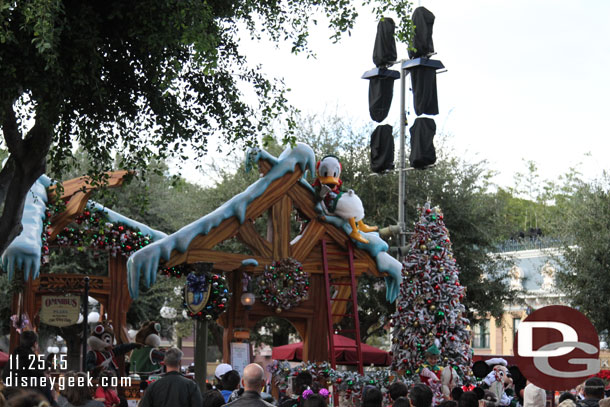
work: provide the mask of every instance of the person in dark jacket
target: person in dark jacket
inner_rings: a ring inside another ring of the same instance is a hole
[[[239,388],[240,379],[240,375],[238,371],[234,370],[231,370],[221,375],[220,380],[220,392],[223,396],[225,403],[222,404],[229,403],[229,399],[233,392]]]
[[[577,403],[577,407],[599,407],[599,400],[604,398],[604,383],[601,378],[596,377],[592,377],[586,380],[584,388],[584,400],[579,400]]]
[[[201,407],[203,402],[201,393],[199,388],[195,381],[185,378],[180,372],[181,360],[183,353],[179,349],[172,347],[165,353],[164,363],[166,367],[166,372],[162,378],[150,384],[147,388],[139,405],[141,407]]]
[[[302,394],[305,390],[309,389],[313,382],[313,378],[310,372],[306,371],[299,372],[294,381],[292,390],[295,397],[286,397],[280,400],[279,407],[296,407],[301,406],[302,402]]]
[[[242,381],[244,389],[242,396],[238,399],[225,405],[228,407],[273,407],[273,405],[264,401],[261,397],[260,391],[265,385],[265,374],[263,368],[257,364],[253,363],[245,366]]]
[[[15,348],[11,356],[12,364],[7,362],[1,375],[5,385],[32,389],[44,395],[49,404],[53,406],[57,405],[54,399],[53,391],[50,382],[46,380],[44,366],[41,366],[39,362],[45,360],[39,358],[38,351],[38,335],[33,331],[24,331],[21,333],[19,346]]]

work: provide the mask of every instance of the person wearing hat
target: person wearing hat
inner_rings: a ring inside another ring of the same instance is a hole
[[[221,363],[216,367],[215,372],[215,377],[218,383],[220,382],[223,375],[233,369],[231,365],[226,363]]]
[[[418,374],[422,372],[422,370],[426,368],[436,375],[440,381],[440,379],[443,368],[438,365],[440,358],[440,351],[435,343],[428,348],[426,349],[425,353],[425,357],[426,361],[419,366],[416,371]]]

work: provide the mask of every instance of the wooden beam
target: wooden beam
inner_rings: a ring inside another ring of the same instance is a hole
[[[95,190],[101,187],[107,187],[111,188],[121,186],[124,181],[124,177],[130,172],[124,170],[123,171],[107,172],[106,174],[108,177],[105,184],[92,186],[91,183],[91,178],[87,176],[71,179],[63,182],[62,184],[63,190],[60,199],[67,199],[79,191],[85,192]],[[57,185],[51,185],[48,189],[48,196],[50,201],[56,200]]]
[[[333,278],[344,277],[349,277],[349,271],[347,268],[347,257],[339,263],[335,262],[331,265],[329,261],[329,267],[334,269],[329,271]],[[311,274],[323,274],[322,264],[322,260],[313,259],[309,258],[312,260],[307,260],[302,263],[304,271],[305,271]],[[362,274],[371,272],[370,271],[368,262],[361,260],[354,260],[354,267],[356,276],[360,276]],[[335,269],[332,267],[339,266],[343,269]]]
[[[259,173],[263,175],[265,175],[270,171],[273,166],[270,162],[264,159],[260,159],[258,163],[259,169]]]
[[[79,190],[73,194],[71,198],[66,205],[65,210],[52,217],[51,224],[47,229],[49,233],[49,241],[53,241],[56,237],[63,229],[66,226],[72,222],[76,216],[83,211],[93,191],[92,189],[86,192]]]
[[[129,343],[129,337],[127,331],[127,313],[132,301],[128,289],[127,275],[126,258],[122,256],[108,256],[108,266],[111,290],[110,293],[110,301],[108,305],[108,316],[113,322],[115,330],[115,337],[118,343]]]
[[[326,231],[325,227],[318,221],[314,219],[309,222],[304,231],[301,238],[292,246],[292,257],[301,262],[305,261],[314,247],[319,244],[320,240]]]
[[[288,192],[288,195],[292,198],[294,206],[298,208],[304,215],[311,219],[320,219],[320,223],[323,224],[330,238],[343,249],[347,250],[347,240],[349,237],[341,230],[330,224],[323,221],[321,216],[314,210],[316,202],[311,192],[304,186],[297,182]],[[379,275],[376,264],[369,254],[362,250],[356,248],[354,251],[354,258],[366,261],[370,268],[370,272],[378,277]]]
[[[242,261],[248,259],[256,259],[260,265],[251,269],[254,271],[262,271],[265,265],[271,262],[271,259],[258,256],[221,252],[208,249],[194,249],[188,251],[187,263],[204,262],[209,262],[214,263],[214,269],[224,271],[233,271],[240,268],[242,265]]]
[[[298,164],[292,173],[288,173],[282,177],[273,181],[262,195],[252,201],[246,210],[246,219],[257,219],[263,212],[271,207],[285,195],[292,185],[294,185],[301,178],[303,173]],[[236,235],[241,225],[235,216],[227,219],[215,228],[211,229],[207,235],[198,235],[191,243],[188,250],[205,249],[211,249],[219,243]],[[170,263],[177,264],[172,261]]]
[[[239,230],[240,226],[238,219],[234,216],[224,220],[220,225],[215,228],[211,229],[207,235],[200,235],[196,236],[188,247],[187,252],[196,249],[211,249],[218,244],[235,236]],[[173,259],[174,253],[173,252],[172,257]]]
[[[280,200],[272,206],[270,222],[272,223],[273,237],[272,243],[273,251],[273,258],[278,260],[291,257],[290,237],[292,204],[292,201],[286,194],[280,198]]]
[[[254,226],[254,222],[248,219],[239,227],[237,236],[240,241],[245,244],[256,254],[265,257],[272,258],[272,248],[271,243],[259,235],[257,231]]]

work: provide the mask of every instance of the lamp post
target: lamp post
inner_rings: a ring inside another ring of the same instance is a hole
[[[208,329],[208,320],[196,319],[195,342],[195,379],[202,393],[206,390],[207,366]],[[195,268],[194,272],[201,274],[205,273],[208,274],[212,272],[213,267],[213,263],[207,263],[201,262],[193,265]]]

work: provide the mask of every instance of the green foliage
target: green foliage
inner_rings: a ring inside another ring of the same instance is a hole
[[[560,289],[566,294],[568,302],[586,315],[600,332],[607,336],[610,331],[610,304],[606,301],[600,300],[610,288],[610,281],[608,277],[610,270],[610,177],[605,173],[600,180],[590,183],[570,184],[576,189],[561,204],[564,215],[564,221],[563,226],[560,230],[564,242],[559,260],[561,267],[558,271],[557,278]]]
[[[273,347],[278,346],[288,345],[290,336],[295,336],[299,339],[299,335],[293,325],[284,318],[272,316],[260,320],[251,331],[250,339],[255,346],[261,346],[263,343]]]

